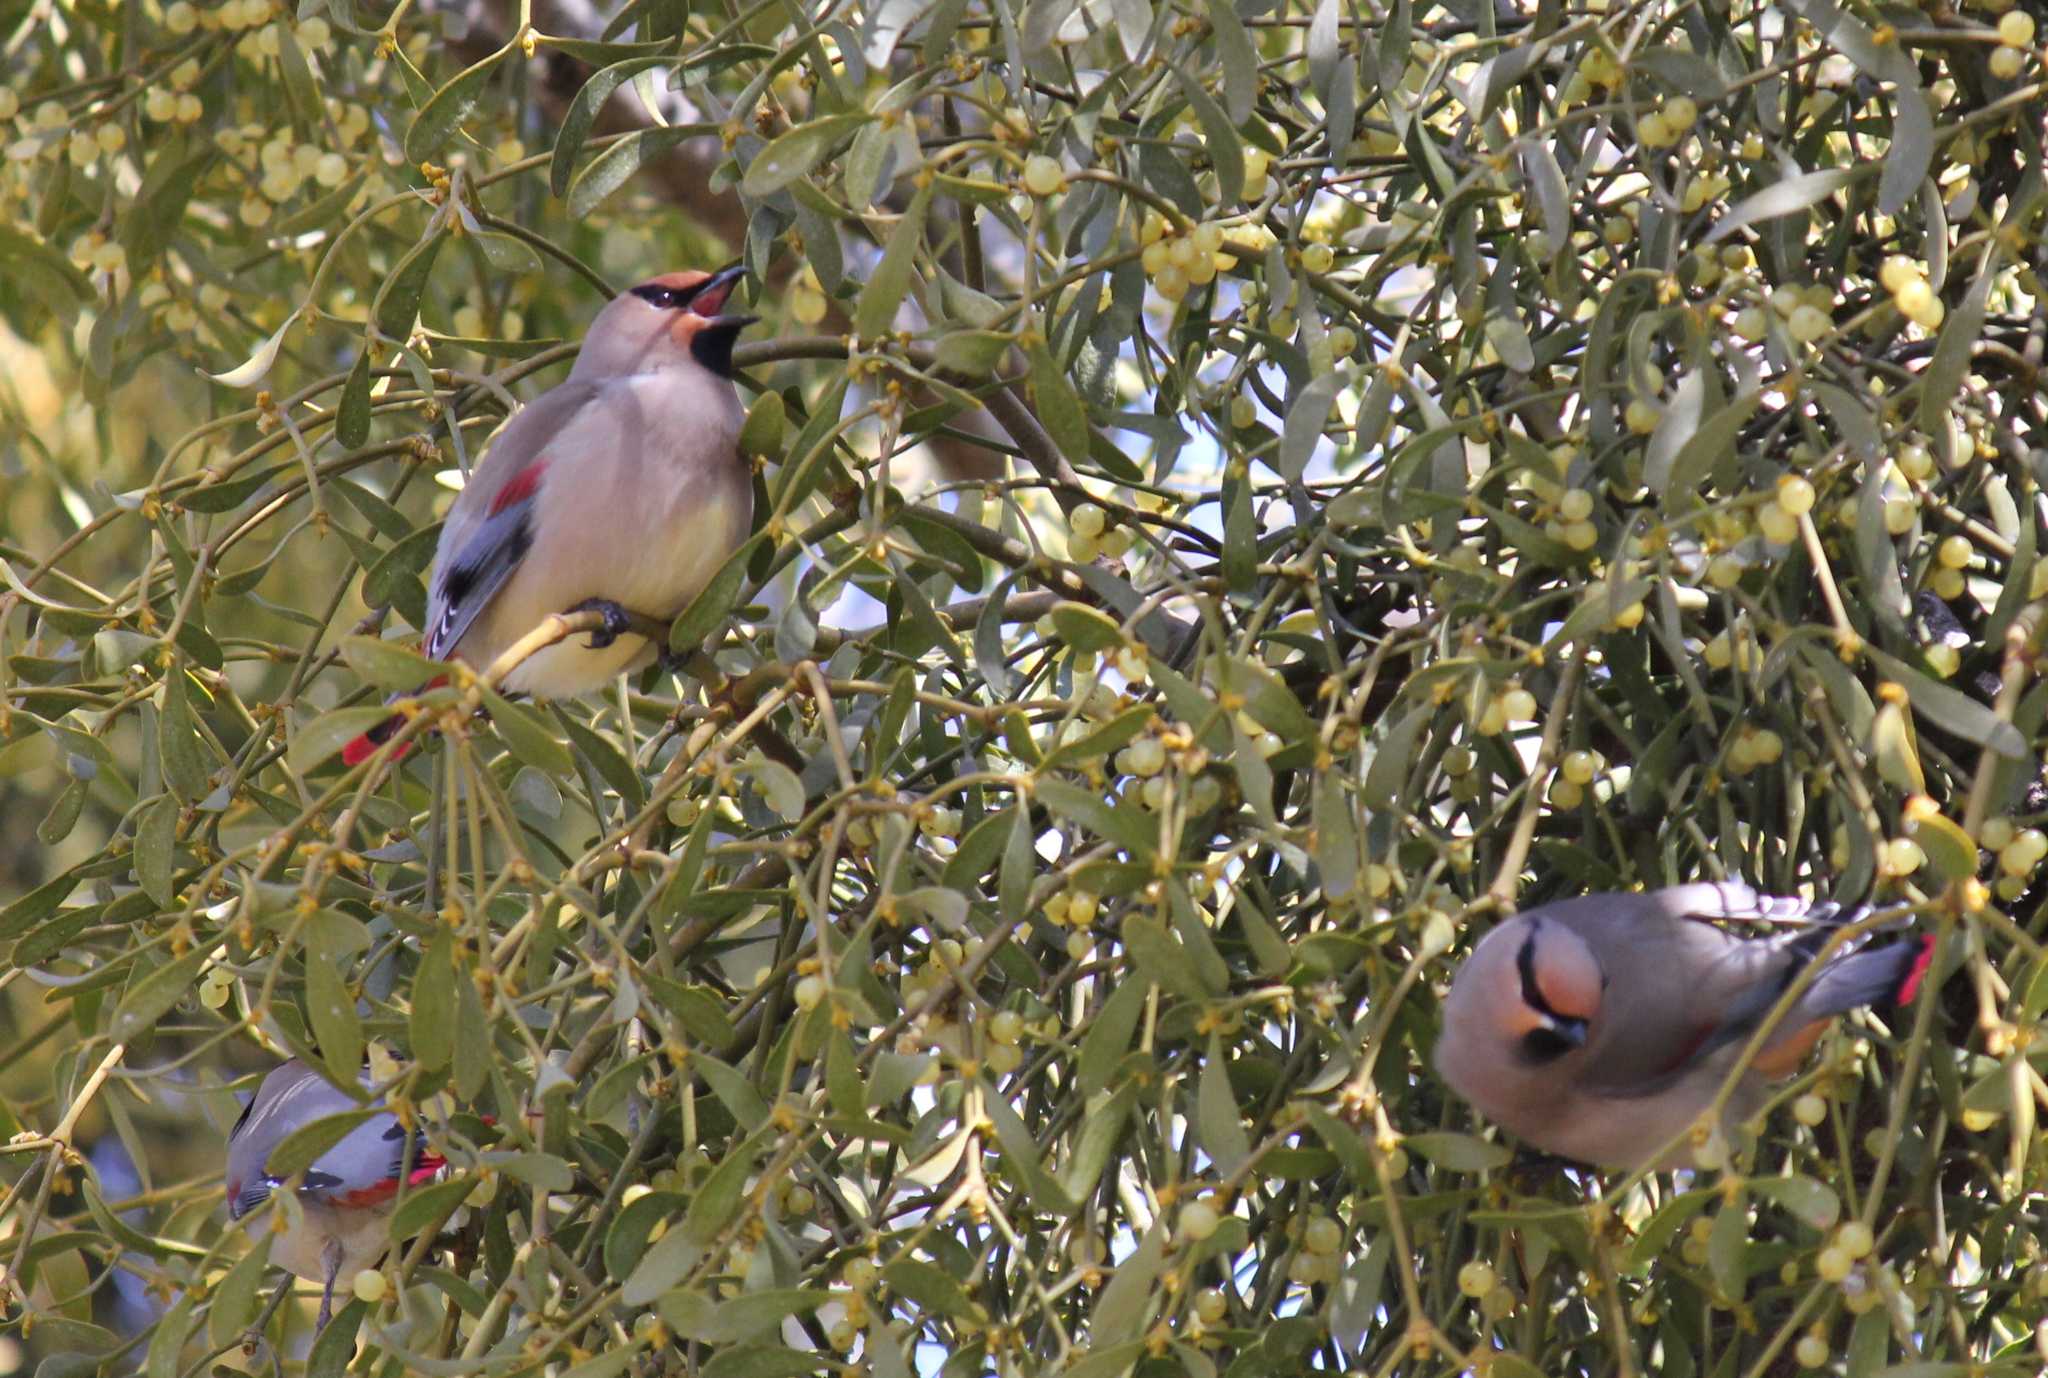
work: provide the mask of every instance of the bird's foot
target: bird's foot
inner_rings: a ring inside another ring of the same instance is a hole
[[[619,636],[632,629],[635,622],[634,615],[615,601],[591,597],[567,609],[571,613],[591,611],[599,613],[603,619],[603,626],[589,633],[589,649],[601,650],[613,644]]]

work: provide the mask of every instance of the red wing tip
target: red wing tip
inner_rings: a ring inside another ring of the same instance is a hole
[[[344,745],[341,752],[341,758],[345,766],[352,768],[363,763],[376,753],[383,742],[371,734],[367,733],[358,736]],[[411,752],[413,744],[409,741],[400,743],[392,753],[391,759],[394,763],[403,760]],[[399,722],[394,718],[385,725],[390,729],[395,730]],[[388,740],[390,732],[386,731],[384,737]]]
[[[338,1195],[334,1200],[338,1206],[353,1208],[366,1208],[379,1205],[395,1197],[399,1183],[395,1177],[383,1179],[369,1186]]]
[[[1909,1005],[1914,1000],[1930,969],[1935,949],[1935,935],[1929,934],[1922,939],[1919,953],[1915,959],[1895,998],[1897,1004],[1901,1006]]]

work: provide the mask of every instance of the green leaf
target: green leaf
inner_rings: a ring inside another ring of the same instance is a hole
[[[370,1309],[370,1304],[359,1299],[352,1299],[335,1314],[313,1342],[306,1363],[306,1378],[344,1378],[355,1356],[358,1330]]]
[[[671,626],[668,645],[671,651],[682,654],[697,650],[715,631],[722,632],[745,579],[754,549],[761,538],[757,536],[742,544],[724,563]]]
[[[1960,389],[1983,326],[1990,289],[1998,277],[1999,254],[1988,248],[1978,275],[1959,304],[1942,325],[1934,354],[1920,378],[1918,413],[1920,428],[1931,435],[1949,426],[1950,407]]]
[[[542,272],[543,265],[539,255],[533,247],[518,236],[492,232],[484,232],[470,235],[471,241],[481,253],[486,265],[495,273],[511,277],[526,276]]]
[[[1079,824],[1097,836],[1116,843],[1141,856],[1150,856],[1157,846],[1156,824],[1147,816],[1134,808],[1108,805],[1099,795],[1063,781],[1049,778],[1038,780],[1034,786],[1035,796],[1056,814]]]
[[[1823,1232],[1832,1229],[1841,1217],[1841,1201],[1833,1190],[1815,1179],[1802,1175],[1749,1179],[1746,1186],[1755,1196],[1778,1203],[1811,1229]]]
[[[256,1319],[259,1288],[267,1269],[272,1239],[267,1232],[259,1232],[253,1246],[212,1289],[208,1315],[209,1339],[216,1346],[226,1346],[235,1340]]]
[[[384,1112],[374,1106],[320,1117],[287,1134],[269,1153],[265,1165],[267,1171],[279,1178],[288,1178],[310,1167],[357,1128]]]
[[[1121,648],[1125,644],[1122,624],[1098,609],[1078,602],[1064,600],[1053,605],[1049,614],[1056,632],[1069,647],[1085,654],[1096,654]]]
[[[615,1378],[629,1370],[642,1353],[642,1342],[636,1341],[623,1345],[615,1345],[602,1350],[594,1356],[561,1372],[560,1378]]]
[[[741,190],[748,198],[761,199],[773,195],[809,173],[841,141],[875,118],[864,111],[843,114],[829,115],[789,129],[771,141],[750,161],[741,180]]]
[[[1257,53],[1232,0],[1207,0],[1207,8],[1223,72],[1223,104],[1232,125],[1243,125],[1252,115],[1256,101],[1259,62]]]
[[[344,448],[354,449],[363,445],[368,438],[372,415],[371,384],[371,354],[367,348],[359,351],[344,385],[338,408],[335,432],[336,438]]]
[[[900,1258],[883,1269],[883,1279],[891,1288],[929,1313],[966,1318],[976,1317],[979,1308],[950,1273],[930,1263],[910,1258]]]
[[[1204,981],[1200,966],[1184,945],[1158,920],[1141,914],[1126,917],[1122,927],[1123,940],[1140,972],[1167,989],[1192,1000],[1203,1001],[1224,992]]]
[[[1905,687],[1913,711],[1947,732],[1953,733],[2009,759],[2021,759],[2029,753],[2025,737],[2008,721],[2002,719],[1988,707],[1873,646],[1866,651],[1885,676]]]
[[[136,880],[141,889],[162,908],[171,908],[174,897],[173,883],[178,805],[175,799],[166,794],[158,797],[142,809],[136,820],[133,860]]]
[[[1082,1042],[1078,1060],[1078,1071],[1084,1093],[1091,1096],[1107,1089],[1125,1055],[1130,1051],[1137,1024],[1147,1002],[1149,983],[1141,979],[1116,983],[1092,1021]]]
[[[1622,1265],[1622,1272],[1638,1275],[1645,1273],[1662,1256],[1685,1225],[1708,1205],[1721,1197],[1718,1189],[1706,1188],[1686,1192],[1666,1200],[1638,1230]]]
[[[1202,130],[1205,144],[1218,180],[1218,191],[1221,204],[1228,206],[1236,204],[1242,197],[1244,174],[1242,140],[1234,126],[1234,122],[1208,93],[1197,76],[1184,66],[1175,64],[1170,67]]]
[[[788,1288],[749,1292],[717,1299],[695,1291],[673,1291],[663,1294],[655,1304],[660,1315],[679,1336],[709,1345],[726,1345],[760,1338],[788,1317],[813,1312],[830,1299],[830,1294],[819,1289]]]
[[[391,715],[382,705],[363,705],[334,710],[314,720],[295,735],[287,752],[287,764],[296,774],[309,771],[337,754],[349,741],[375,727]]]
[[[701,1259],[704,1251],[703,1244],[680,1227],[672,1227],[648,1249],[621,1286],[620,1297],[627,1306],[644,1306],[675,1287]]]
[[[1196,1122],[1202,1147],[1215,1162],[1220,1173],[1231,1176],[1250,1157],[1252,1145],[1241,1119],[1237,1100],[1226,1069],[1227,1058],[1220,1035],[1211,1031],[1198,1085]]]
[[[1465,1134],[1447,1131],[1405,1135],[1401,1141],[1403,1147],[1442,1168],[1456,1172],[1482,1172],[1495,1170],[1507,1164],[1513,1156],[1506,1147]]]
[[[712,1171],[691,1201],[683,1224],[676,1232],[699,1246],[709,1245],[738,1212],[744,1200],[754,1165],[754,1154],[750,1144],[732,1148]],[[640,1304],[628,1296],[629,1304]],[[667,1290],[669,1283],[655,1291]]]
[[[539,713],[526,704],[512,702],[496,692],[484,690],[483,701],[498,733],[516,758],[561,778],[574,772],[574,759],[568,747],[552,733]]]
[[[210,961],[210,952],[200,949],[158,966],[129,986],[116,1009],[109,1027],[109,1037],[116,1042],[129,1043],[148,1032],[184,997],[193,992],[198,974]]]
[[[208,373],[208,377],[226,387],[240,389],[254,386],[265,377],[276,360],[288,332],[297,324],[299,314],[295,309],[243,364],[219,373]]]
[[[409,1028],[413,1054],[423,1069],[434,1071],[447,1067],[452,1059],[456,1013],[455,982],[457,975],[454,964],[452,935],[444,931],[437,934],[422,954],[410,989],[411,1009]]]
[[[135,192],[131,207],[123,219],[118,237],[127,255],[127,270],[138,282],[147,274],[179,229],[199,178],[210,169],[218,155],[210,145],[204,144],[194,153],[181,137],[162,146],[151,159],[141,187]]]
[[[1103,1102],[1090,1097],[1087,1113],[1073,1149],[1073,1155],[1060,1176],[1061,1185],[1069,1199],[1086,1201],[1098,1193],[1136,1098],[1136,1082],[1127,1081]],[[1142,989],[1145,983],[1133,982]]]
[[[966,379],[981,379],[989,376],[1016,341],[1014,336],[1002,332],[983,330],[954,330],[940,337],[934,347],[934,368]]]
[[[447,669],[444,665],[426,658],[410,648],[375,637],[352,635],[343,638],[337,645],[342,658],[359,676],[380,688],[391,690],[415,690]]]
[[[1089,1331],[1091,1347],[1113,1345],[1138,1335],[1149,1317],[1155,1284],[1164,1266],[1166,1228],[1164,1220],[1155,1220],[1135,1250],[1115,1267],[1090,1316]]]
[[[344,962],[340,958],[308,951],[306,955],[306,1002],[309,1021],[329,1073],[336,1081],[347,1082],[354,1078],[363,1059],[364,1037],[354,998],[344,982]]]
[[[1927,97],[1918,85],[1916,67],[1909,61],[1900,64],[1901,69],[1915,78],[1896,91],[1893,103],[1894,118],[1889,132],[1891,141],[1884,154],[1878,194],[1878,214],[1892,218],[1905,208],[1925,183],[1935,150],[1936,132]]]
[[[749,408],[738,438],[737,447],[742,457],[779,461],[783,455],[786,432],[786,405],[780,392],[764,391]]]
[[[468,1176],[457,1176],[444,1181],[435,1182],[408,1192],[393,1214],[389,1230],[393,1239],[409,1239],[430,1228],[438,1227],[459,1208],[478,1183]]]
[[[910,284],[913,265],[924,234],[926,217],[935,186],[929,182],[918,188],[888,240],[882,258],[858,298],[854,313],[854,330],[859,337],[869,340],[891,331]]]
[[[1065,1217],[1073,1215],[1080,1206],[1047,1169],[1031,1131],[1006,1095],[992,1091],[983,1100],[985,1111],[995,1128],[1006,1173],[1014,1173],[1023,1181],[1035,1209],[1050,1216]]]
[[[1326,425],[1337,391],[1347,383],[1349,377],[1340,370],[1316,376],[1296,394],[1288,409],[1284,423],[1280,457],[1280,472],[1291,481],[1300,480]]]
[[[401,343],[409,337],[419,313],[419,308],[435,259],[449,236],[431,228],[426,236],[409,250],[385,278],[372,304],[371,316],[377,335],[388,341]]]
[[[1806,211],[1856,178],[1860,173],[1854,169],[1827,169],[1784,178],[1747,197],[1729,210],[1714,226],[1703,241],[1708,244],[1715,243],[1752,224]]]
[[[582,83],[563,118],[551,158],[549,180],[551,194],[558,199],[564,196],[570,185],[575,160],[579,156],[602,109],[619,86],[641,73],[658,67],[675,65],[673,54],[663,53],[631,57],[595,71]]]
[[[1708,1261],[1710,1273],[1723,1294],[1739,1300],[1745,1293],[1749,1270],[1750,1232],[1746,1202],[1739,1191],[1732,1200],[1725,1201],[1715,1215],[1708,1240]]]
[[[29,931],[57,912],[84,877],[76,873],[66,873],[47,882],[13,902],[0,912],[0,941],[6,941]]]
[[[568,211],[571,219],[585,219],[641,168],[690,138],[717,134],[719,127],[712,124],[696,123],[639,130],[609,144],[576,176],[568,190]]]
[[[516,50],[517,42],[508,44],[458,74],[439,89],[414,118],[405,138],[405,154],[407,161],[416,167],[440,149],[476,106],[485,85],[498,66]]]
[[[707,1359],[699,1371],[703,1378],[797,1378],[834,1364],[827,1356],[815,1352],[799,1351],[776,1345],[752,1346],[741,1345],[722,1349]]]

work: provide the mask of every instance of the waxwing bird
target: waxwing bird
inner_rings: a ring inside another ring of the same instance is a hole
[[[446,1166],[444,1160],[426,1147],[418,1129],[408,1131],[393,1113],[383,1111],[368,1118],[312,1163],[297,1179],[298,1218],[274,1240],[270,1258],[297,1276],[325,1285],[318,1323],[323,1329],[330,1317],[336,1280],[373,1265],[389,1245],[386,1226],[402,1183],[422,1184]],[[253,1226],[262,1206],[289,1183],[269,1174],[266,1165],[270,1154],[287,1135],[323,1117],[363,1108],[357,1100],[333,1086],[305,1063],[293,1059],[274,1069],[265,1078],[229,1133],[225,1182],[230,1218]]]
[[[1648,892],[1598,894],[1534,908],[1498,925],[1482,938],[1452,980],[1434,1060],[1445,1083],[1484,1114],[1534,1147],[1594,1165],[1631,1170],[1649,1163],[1706,1112],[1760,1024],[1824,946],[1832,930],[1867,914],[1826,903],[1763,896],[1738,883],[1699,883]],[[1912,1000],[1932,958],[1932,936],[1846,950],[1829,957],[1743,1072],[1726,1108],[1726,1125],[1741,1123],[1766,1102],[1769,1080],[1791,1075],[1834,1017],[1859,1007]],[[1784,926],[1764,936],[1745,937],[1717,925],[1716,920],[1764,921]],[[1691,1148],[1683,1143],[1658,1168],[1693,1166]]]
[[[731,355],[737,332],[758,318],[724,311],[743,270],[736,266],[711,274],[690,270],[659,276],[620,295],[597,314],[567,380],[526,405],[500,432],[447,513],[432,565],[423,652],[482,670],[551,614],[588,609],[606,613],[605,630],[557,643],[530,656],[508,675],[501,688],[542,697],[570,697],[601,687],[655,654],[646,637],[628,632],[628,612],[669,620],[682,611],[746,537],[752,518],[752,475],[736,449],[744,413],[733,385]],[[351,766],[371,754],[403,721],[394,717],[346,746],[343,759]]]

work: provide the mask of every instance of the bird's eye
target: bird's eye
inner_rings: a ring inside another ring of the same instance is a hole
[[[644,284],[631,289],[633,294],[647,301],[658,309],[667,310],[677,309],[685,305],[694,293],[694,289],[686,289],[654,284]]]

